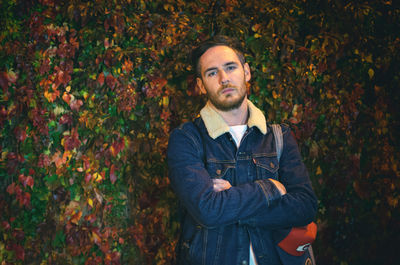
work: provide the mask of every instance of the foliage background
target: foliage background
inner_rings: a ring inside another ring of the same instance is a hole
[[[399,207],[400,191],[399,121],[400,9],[393,1],[289,0],[262,1],[250,0],[145,1],[123,0],[106,1],[2,0],[0,12],[1,21],[0,44],[0,122],[1,126],[0,151],[0,264],[172,264],[178,229],[177,201],[168,184],[165,154],[170,129],[194,117],[204,102],[193,83],[193,76],[186,62],[187,52],[197,43],[212,34],[221,33],[237,37],[247,49],[246,56],[252,71],[250,97],[267,115],[271,122],[287,121],[293,128],[319,200],[318,224],[320,233],[314,247],[319,264],[396,264],[395,250],[400,234]]]

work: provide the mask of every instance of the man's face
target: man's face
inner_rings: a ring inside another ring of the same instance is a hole
[[[234,50],[226,46],[216,46],[209,49],[201,56],[199,61],[201,76],[201,78],[197,78],[197,83],[201,91],[207,94],[210,101],[217,109],[224,111],[229,111],[240,107],[247,94],[246,91],[246,82],[249,81],[251,76],[249,67],[246,62],[243,66]]]

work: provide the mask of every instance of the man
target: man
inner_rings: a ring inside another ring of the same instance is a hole
[[[197,74],[197,84],[201,91],[208,95],[208,102],[200,113],[200,117],[191,122],[185,123],[171,133],[167,152],[171,185],[183,206],[184,212],[181,225],[181,235],[177,250],[179,264],[245,265],[250,264],[304,264],[308,255],[294,256],[287,253],[278,246],[282,233],[286,236],[292,227],[306,226],[315,218],[317,205],[315,196],[305,167],[301,160],[297,145],[288,127],[283,125],[283,151],[278,163],[274,135],[262,112],[248,100],[246,84],[251,78],[250,67],[245,61],[242,53],[228,37],[218,36],[199,45],[192,53],[193,66]]]

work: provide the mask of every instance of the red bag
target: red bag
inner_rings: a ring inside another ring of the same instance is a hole
[[[312,222],[306,226],[302,227],[296,227],[292,228],[288,235],[284,239],[278,243],[278,246],[288,253],[295,256],[302,256],[305,252],[311,245],[314,241],[316,237],[317,231],[317,225],[313,222]]]

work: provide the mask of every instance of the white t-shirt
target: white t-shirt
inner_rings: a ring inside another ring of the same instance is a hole
[[[241,140],[243,136],[247,129],[247,125],[237,125],[233,126],[230,126],[230,132],[237,146],[237,148],[239,148]],[[250,243],[250,260],[249,265],[257,265],[257,264],[254,253],[253,251],[251,241]]]

